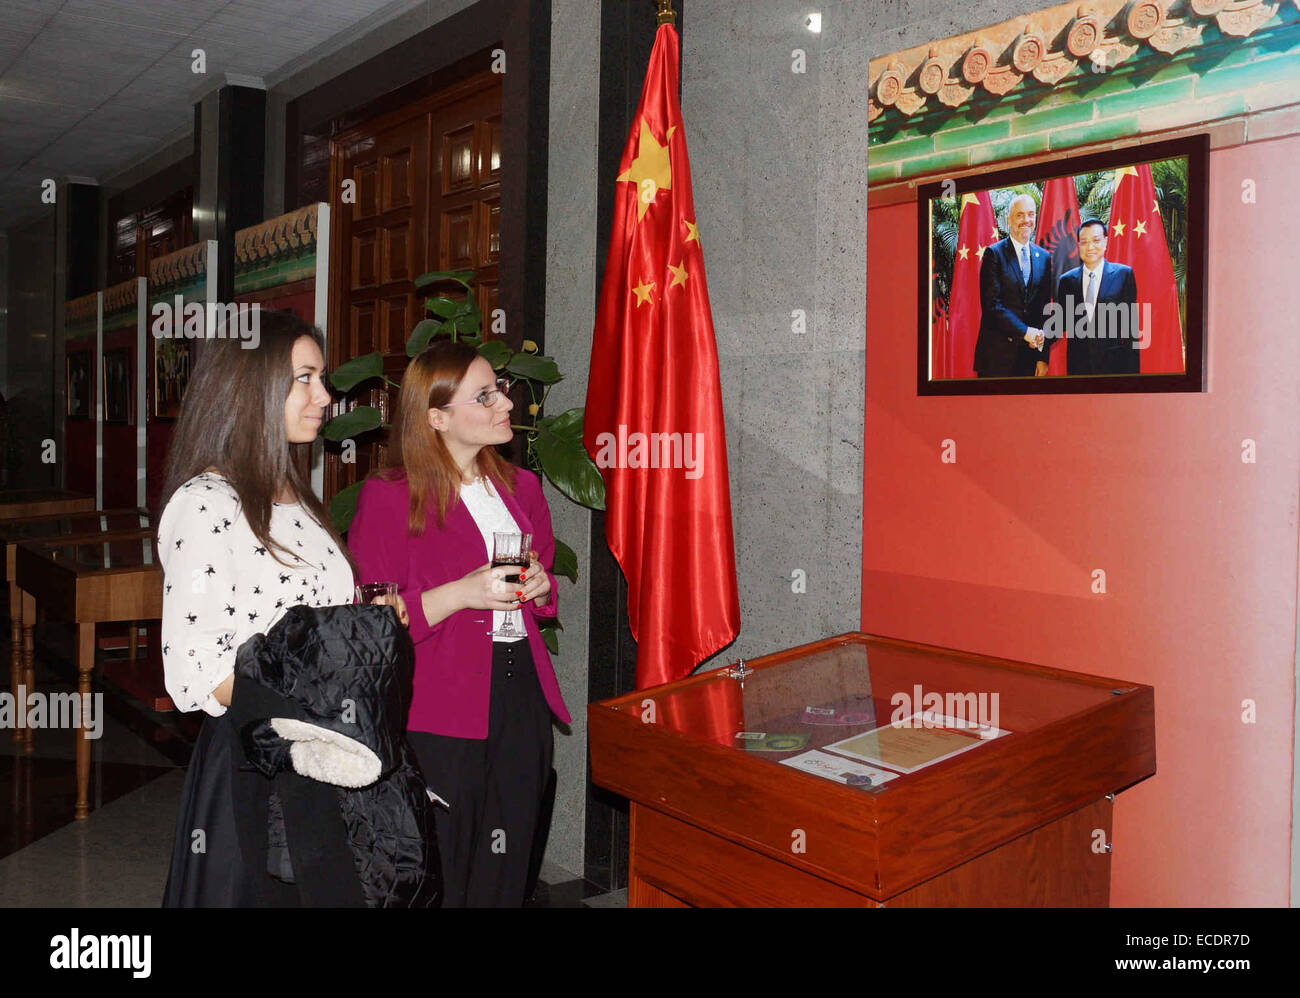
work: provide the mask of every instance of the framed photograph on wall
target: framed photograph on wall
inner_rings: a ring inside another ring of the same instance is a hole
[[[66,417],[76,419],[91,417],[91,396],[90,387],[93,382],[93,356],[89,350],[68,351],[66,358]]]
[[[1013,169],[973,174],[918,188],[918,395],[1149,392],[1199,392],[1204,390],[1209,136],[1199,135],[1094,154],[1065,156]]]
[[[154,418],[171,420],[177,418],[193,365],[193,346],[190,340],[171,338],[155,338],[153,344],[152,414]]]
[[[109,423],[126,423],[130,422],[131,401],[130,350],[126,348],[104,351],[103,360],[103,376],[104,422]]]

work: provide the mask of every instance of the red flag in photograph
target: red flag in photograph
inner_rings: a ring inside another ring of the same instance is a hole
[[[629,625],[637,643],[637,688],[683,678],[701,661],[735,640],[740,626],[726,446],[716,345],[692,193],[688,157],[678,97],[679,43],[674,27],[659,26],[641,97],[617,175],[613,225],[595,326],[584,425],[584,445],[604,475],[607,493],[606,539],[627,580]]]
[[[935,379],[948,379],[954,376],[951,369],[951,352],[949,344],[948,315],[947,302],[939,294],[938,288],[932,279],[932,304],[931,327],[932,358],[931,377]]]
[[[1140,373],[1182,373],[1185,369],[1177,287],[1149,166],[1142,164],[1117,171],[1110,216],[1106,256],[1109,261],[1127,265],[1134,270],[1140,312],[1150,303],[1150,341],[1146,348],[1140,351]]]
[[[975,378],[973,361],[981,317],[979,271],[984,249],[1000,238],[996,227],[993,208],[988,191],[963,194],[959,220],[958,243],[948,306],[947,347],[949,378]]]
[[[1054,294],[1057,283],[1062,275],[1080,264],[1077,241],[1077,232],[1080,221],[1075,184],[1072,176],[1049,179],[1044,188],[1038,215],[1038,226],[1035,241],[1052,254],[1051,284]],[[1063,375],[1067,374],[1066,355],[1066,343],[1060,342],[1051,349],[1048,375]]]

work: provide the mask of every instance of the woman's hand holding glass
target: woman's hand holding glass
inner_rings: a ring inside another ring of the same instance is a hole
[[[516,591],[520,605],[531,600],[536,600],[539,606],[547,605],[551,588],[550,578],[537,558],[537,552],[529,550],[529,564],[520,577],[521,581]]]
[[[489,563],[463,576],[456,584],[459,590],[460,601],[464,608],[507,612],[519,608],[519,601],[516,595],[522,586],[504,581],[504,576],[515,573],[517,568],[499,566],[495,568]]]
[[[374,605],[388,605],[393,607],[402,626],[409,627],[409,614],[403,597],[399,594],[395,583],[387,582],[363,584],[356,586],[354,594],[357,603],[368,603]]]

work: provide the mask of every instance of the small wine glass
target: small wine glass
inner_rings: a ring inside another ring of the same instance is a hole
[[[530,548],[532,537],[531,533],[503,532],[493,532],[493,542],[492,567],[517,567],[522,570],[528,565]],[[491,632],[494,637],[517,639],[524,636],[515,629],[512,617],[516,611],[504,611],[500,626]],[[518,584],[520,580],[520,572],[504,575],[503,580],[512,584]]]

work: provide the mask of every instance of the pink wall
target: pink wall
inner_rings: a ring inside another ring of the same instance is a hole
[[[1296,261],[1300,208],[1293,192],[1300,136],[1211,152],[1208,392],[1203,394],[961,398],[916,396],[916,203],[869,210],[862,628],[866,631],[1148,683],[1156,689],[1158,774],[1116,798],[1111,904],[1118,906],[1277,906],[1288,904],[1300,469],[1300,287]],[[1091,594],[1091,572],[1105,569],[1108,593]],[[942,440],[956,441],[956,464],[940,463]],[[1257,464],[1242,463],[1242,440],[1256,442]],[[1242,723],[1242,700],[1256,702],[1257,723]],[[1254,180],[1258,203],[1242,204],[1242,183]]]

